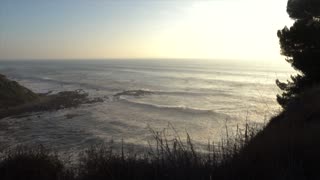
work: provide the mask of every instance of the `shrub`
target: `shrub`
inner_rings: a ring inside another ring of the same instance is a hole
[[[32,147],[23,146],[19,146],[13,150],[6,152],[0,164],[0,179],[5,180],[45,180],[68,179],[72,179],[73,175],[66,171],[63,164],[59,159],[57,155],[47,150],[42,146]]]

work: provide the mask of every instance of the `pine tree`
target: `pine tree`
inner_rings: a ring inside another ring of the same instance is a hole
[[[282,55],[286,56],[286,61],[290,63],[294,69],[299,72],[296,76],[291,76],[291,80],[284,83],[277,80],[276,82],[278,86],[283,92],[282,94],[277,96],[278,103],[285,108],[289,102],[296,98],[307,88],[320,83],[320,0],[289,0],[287,6],[287,11],[290,17],[295,20],[293,26],[289,28],[285,27],[284,29],[278,31],[278,35],[280,42]]]

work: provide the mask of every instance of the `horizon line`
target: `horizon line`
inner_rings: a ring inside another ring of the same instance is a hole
[[[213,60],[224,61],[244,61],[242,62],[249,61],[257,61],[260,59],[245,59],[221,58],[171,58],[165,57],[167,58],[6,58],[0,59],[0,61],[41,61],[58,61],[67,60],[65,61],[72,60],[82,61],[85,60],[202,60],[209,61]]]

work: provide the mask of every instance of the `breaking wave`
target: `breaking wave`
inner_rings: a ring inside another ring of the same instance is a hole
[[[121,102],[123,102],[131,106],[138,107],[143,109],[147,109],[153,111],[165,112],[169,113],[168,112],[175,114],[182,114],[197,115],[197,116],[201,115],[205,116],[222,117],[226,117],[228,116],[222,113],[218,113],[212,110],[203,109],[199,109],[181,106],[169,106],[159,105],[155,104],[147,103],[136,102],[124,99],[122,99]]]

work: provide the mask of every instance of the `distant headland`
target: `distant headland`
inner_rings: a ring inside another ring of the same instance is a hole
[[[104,100],[100,98],[89,98],[88,93],[84,92],[83,90],[79,89],[72,91],[64,91],[54,94],[49,93],[38,94],[27,88],[21,85],[17,82],[9,79],[4,75],[0,74],[0,119],[10,116],[14,116],[23,115],[24,113],[46,111],[51,111],[65,108],[69,108],[76,107],[82,104],[87,104],[100,102]]]

